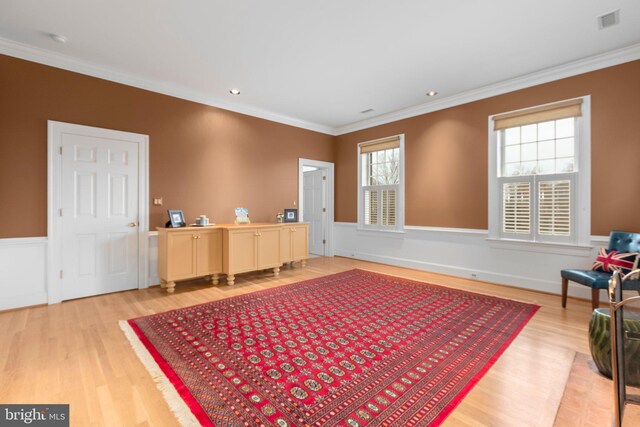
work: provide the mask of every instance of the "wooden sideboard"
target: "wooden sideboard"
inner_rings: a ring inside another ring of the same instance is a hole
[[[162,287],[173,294],[176,281],[209,276],[214,285],[219,283],[219,276],[222,272],[227,275],[227,284],[234,285],[236,274],[257,270],[272,269],[275,276],[279,275],[280,267],[285,263],[301,262],[303,268],[308,258],[308,223],[259,223],[243,225],[225,224],[206,227],[158,228],[158,268]]]

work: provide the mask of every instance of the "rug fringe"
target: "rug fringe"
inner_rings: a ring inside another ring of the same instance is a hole
[[[157,387],[161,392],[169,407],[176,417],[181,425],[185,427],[194,427],[201,426],[193,414],[190,409],[179,395],[170,381],[164,374],[161,369],[142,343],[127,321],[122,320],[118,322],[120,327],[129,341],[134,351],[151,376]]]

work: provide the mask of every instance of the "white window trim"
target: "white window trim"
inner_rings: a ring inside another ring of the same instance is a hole
[[[404,134],[400,134],[358,143],[357,150],[357,172],[358,176],[357,181],[357,229],[361,231],[370,231],[392,233],[404,233],[404,213],[405,191],[405,173],[404,150]],[[398,137],[399,141],[399,159],[400,163],[399,167],[400,179],[398,190],[396,212],[396,227],[380,226],[370,226],[364,224],[362,177],[361,146],[382,140],[391,138],[392,137]]]
[[[585,249],[591,247],[590,237],[591,225],[591,195],[590,191],[591,175],[591,118],[590,95],[574,99],[582,99],[582,115],[576,118],[576,156],[578,167],[578,172],[574,179],[576,200],[574,220],[571,225],[575,227],[575,241],[570,244],[556,244],[556,247]],[[501,219],[502,211],[500,203],[501,198],[499,180],[497,172],[499,167],[498,160],[498,143],[493,120],[491,115],[488,119],[488,194],[488,217],[489,235],[487,240],[492,247],[508,249],[513,249],[520,245],[527,248],[537,245],[543,250],[554,242],[509,238],[503,237],[501,229]],[[531,196],[536,197],[535,188]],[[536,226],[536,222],[531,224],[532,228]],[[555,102],[544,105],[555,105]],[[536,229],[532,229],[534,236]]]

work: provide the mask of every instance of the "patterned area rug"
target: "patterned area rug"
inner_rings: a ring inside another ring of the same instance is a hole
[[[158,383],[172,409],[183,425],[228,426],[376,426],[380,425],[421,426],[440,424],[499,357],[539,307],[534,305],[482,295],[361,270],[352,270],[294,284],[177,310],[120,322],[140,358]]]

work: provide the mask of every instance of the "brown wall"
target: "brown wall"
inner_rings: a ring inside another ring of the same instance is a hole
[[[549,83],[340,136],[335,139],[334,154],[336,166],[336,221],[357,222],[357,143],[400,133],[405,133],[405,221],[406,225],[486,229],[488,205],[488,116],[499,113],[591,94],[592,235],[606,235],[614,229],[640,232],[640,90],[640,60]]]
[[[0,238],[43,236],[47,235],[47,119],[145,134],[150,136],[150,197],[164,197],[164,207],[150,206],[150,223],[152,228],[165,223],[165,209],[182,209],[190,222],[199,214],[206,214],[215,222],[230,222],[234,219],[233,208],[240,206],[248,207],[252,221],[274,221],[276,213],[290,207],[297,198],[297,170],[299,157],[328,161],[333,161],[333,137],[175,98],[22,60],[0,55]]]

